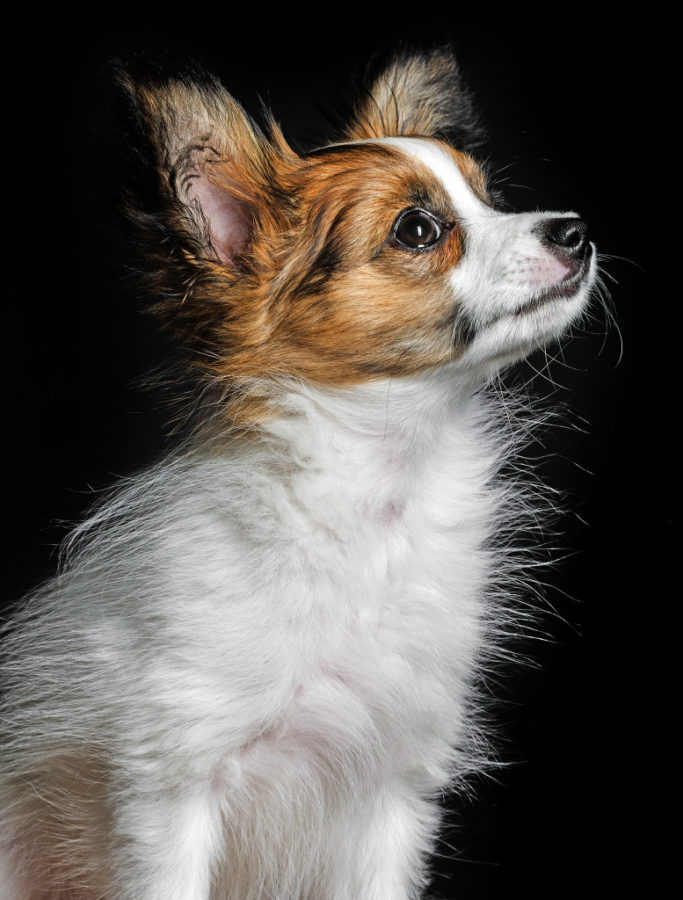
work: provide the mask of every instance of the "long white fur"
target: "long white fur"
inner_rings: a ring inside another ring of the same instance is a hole
[[[43,792],[44,773],[74,751],[100,761],[108,859],[107,900],[304,900],[405,900],[419,896],[427,881],[427,859],[436,839],[440,811],[435,799],[460,776],[482,765],[485,740],[473,715],[477,679],[511,613],[505,587],[519,580],[518,555],[495,544],[502,528],[516,528],[525,498],[498,474],[517,438],[484,382],[501,362],[562,331],[585,305],[588,285],[541,328],[531,323],[521,343],[498,321],[469,359],[422,376],[335,390],[284,380],[270,389],[282,414],[266,424],[259,439],[224,450],[187,447],[117,489],[72,536],[62,574],[35,594],[8,630],[3,675],[8,691],[2,725],[3,767],[0,776],[0,871],[2,900],[33,900],[12,887],[27,821],[27,791]],[[414,143],[411,148],[442,180],[459,206],[474,256],[452,280],[481,318],[498,313],[505,290],[490,290],[492,253],[531,244],[531,218],[483,213],[453,163]]]

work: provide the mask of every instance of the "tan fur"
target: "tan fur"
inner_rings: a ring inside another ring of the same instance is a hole
[[[485,176],[481,168],[474,158],[467,154],[450,147],[446,144],[441,144],[442,148],[451,153],[461,173],[478,199],[487,204],[491,203],[487,188]]]
[[[110,840],[107,813],[101,801],[104,795],[103,784],[107,778],[106,768],[96,756],[56,756],[50,769],[42,771],[34,777],[27,776],[32,789],[29,794],[22,788],[18,793],[22,810],[18,817],[31,824],[30,830],[15,839],[11,856],[21,892],[15,900],[101,900],[107,895],[105,885],[109,883],[105,870],[106,848]]]

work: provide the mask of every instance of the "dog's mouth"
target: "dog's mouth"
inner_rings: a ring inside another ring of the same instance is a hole
[[[588,275],[593,255],[593,248],[589,244],[589,252],[585,254],[578,267],[574,272],[570,273],[563,279],[546,290],[536,294],[511,314],[517,316],[523,316],[534,312],[552,301],[574,296]]]
[[[505,323],[511,326],[528,318],[530,323],[523,325],[524,332],[542,330],[542,334],[554,329],[552,323],[555,318],[564,319],[562,300],[569,304],[578,297],[581,290],[590,279],[593,259],[596,251],[593,244],[588,244],[581,259],[577,259],[569,272],[559,281],[546,288],[542,288],[530,293],[514,307],[499,312],[483,323],[478,322],[468,314],[467,309],[460,308],[457,317],[458,328],[455,333],[464,347],[474,343],[480,334]],[[540,312],[547,307],[552,307],[545,316]],[[534,321],[535,313],[540,313],[540,320]]]

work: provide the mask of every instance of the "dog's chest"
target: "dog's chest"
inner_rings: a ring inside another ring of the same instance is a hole
[[[363,467],[361,457],[337,453],[332,464],[272,479],[251,467],[238,479],[220,479],[221,471],[202,471],[201,485],[230,484],[224,495],[214,489],[189,537],[162,554],[177,561],[168,575],[172,591],[193,599],[173,619],[173,631],[160,646],[182,646],[183,684],[199,684],[192,692],[183,690],[173,695],[173,714],[180,724],[195,723],[193,730],[183,726],[183,742],[197,733],[198,749],[211,745],[213,758],[238,753],[246,763],[267,753],[269,769],[295,757],[333,770],[345,760],[354,768],[373,771],[373,760],[402,772],[439,767],[457,741],[482,639],[486,584],[492,561],[486,548],[494,505],[487,487],[491,466],[473,451],[470,432],[430,449],[430,462],[416,473],[394,463]],[[169,681],[164,668],[155,683]],[[175,658],[172,673],[178,684]]]
[[[399,504],[388,504],[380,517],[351,548],[329,545],[329,571],[311,574],[309,585],[312,599],[309,622],[303,626],[300,665],[293,693],[276,730],[281,747],[312,752],[336,766],[342,758],[368,766],[369,757],[376,756],[383,770],[394,768],[398,772],[413,772],[440,765],[456,743],[481,637],[481,596],[484,580],[484,566],[477,547],[477,527],[468,532],[452,528],[440,529],[426,514],[421,503],[402,510]]]

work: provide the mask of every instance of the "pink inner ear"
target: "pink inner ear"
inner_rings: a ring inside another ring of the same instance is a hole
[[[211,245],[221,261],[234,268],[239,266],[239,259],[249,251],[253,220],[251,209],[248,204],[235,198],[226,190],[210,181],[202,172],[192,179],[189,192],[191,201],[198,202],[204,218],[208,224]]]

